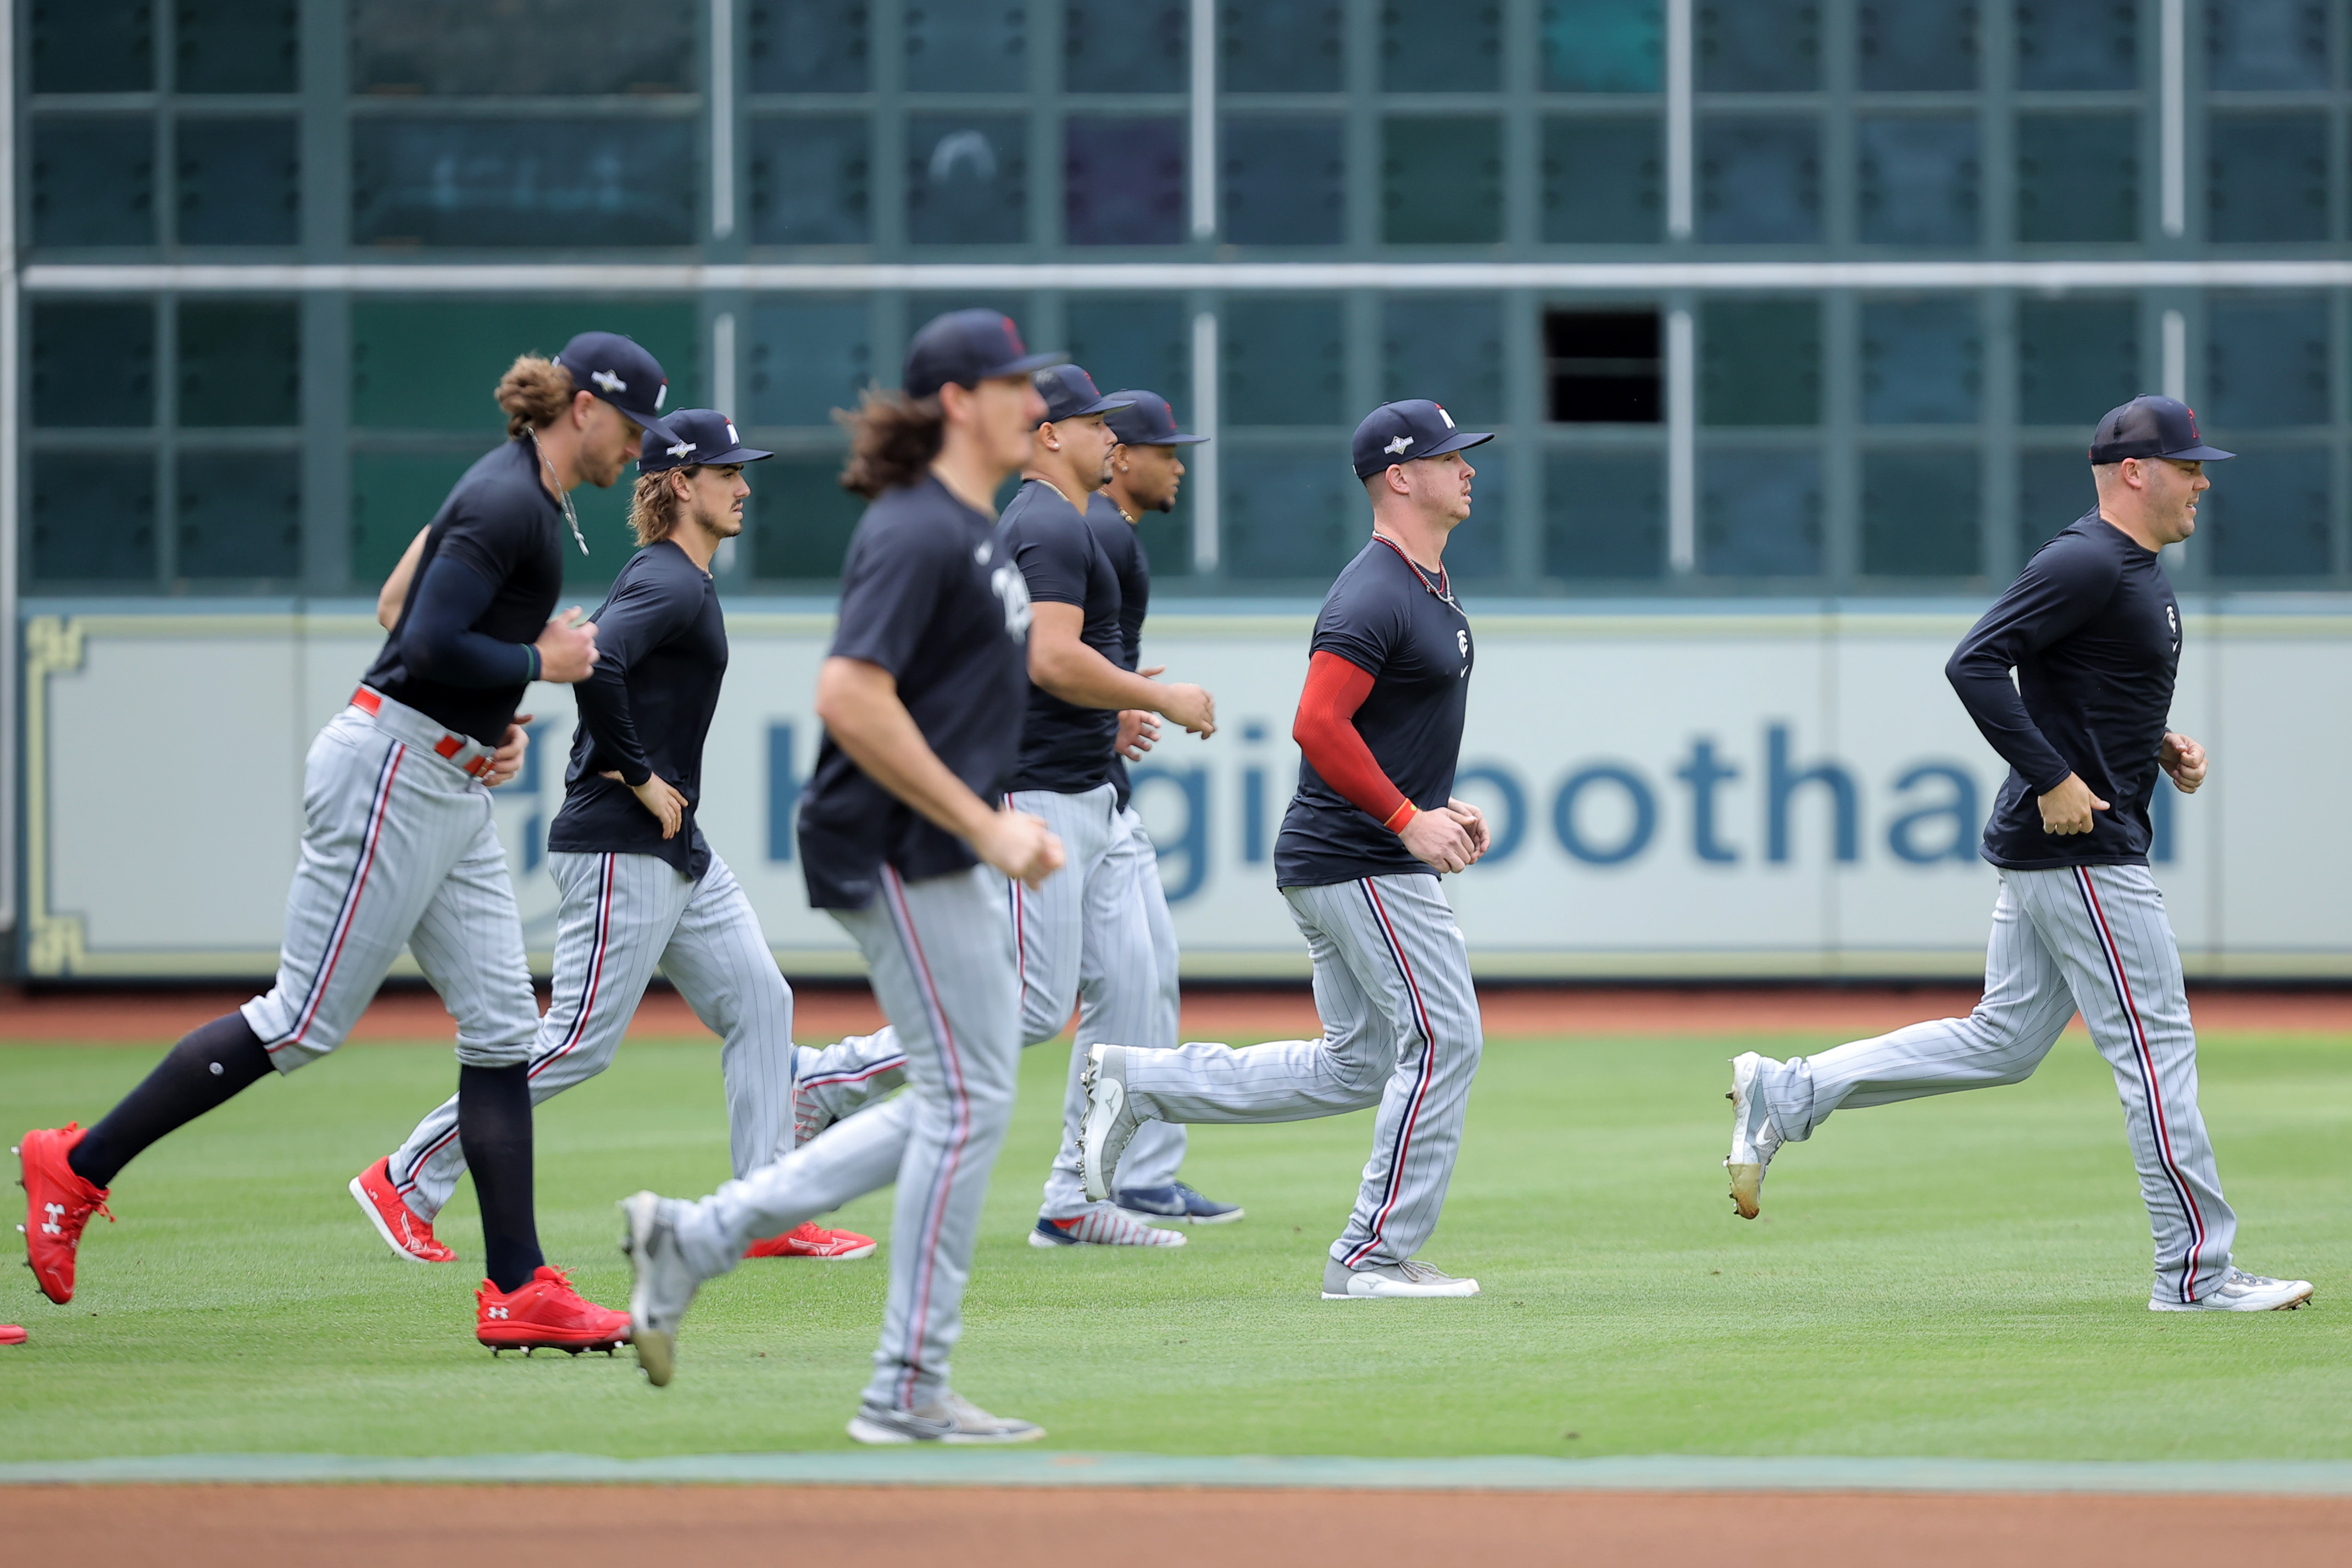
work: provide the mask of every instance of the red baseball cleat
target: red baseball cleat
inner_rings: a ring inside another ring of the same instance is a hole
[[[422,1263],[456,1262],[458,1254],[436,1239],[430,1222],[416,1216],[396,1192],[389,1177],[388,1159],[381,1159],[348,1184],[348,1189],[385,1243],[404,1259]]]
[[[26,1342],[28,1337],[26,1330],[21,1325],[0,1325],[0,1345],[21,1344]]]
[[[564,1272],[542,1264],[530,1279],[511,1293],[502,1293],[488,1279],[477,1290],[478,1310],[477,1340],[496,1352],[504,1349],[557,1348],[576,1354],[584,1350],[612,1351],[629,1339],[629,1314],[609,1310],[577,1295]]]
[[[746,1250],[746,1258],[805,1258],[836,1261],[861,1258],[875,1253],[877,1245],[873,1238],[855,1232],[822,1228],[809,1221],[784,1235],[756,1241]]]
[[[18,1228],[26,1239],[27,1262],[45,1295],[55,1304],[68,1304],[74,1295],[77,1247],[92,1213],[115,1220],[105,1205],[109,1191],[92,1185],[71,1168],[67,1156],[86,1133],[72,1122],[64,1129],[27,1131],[14,1152],[21,1160],[20,1184],[26,1190],[27,1219]]]

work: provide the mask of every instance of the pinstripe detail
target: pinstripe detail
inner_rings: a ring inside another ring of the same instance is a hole
[[[560,1045],[530,1066],[527,1077],[535,1079],[552,1063],[573,1050],[583,1037],[597,998],[610,941],[616,857],[608,851],[601,857],[596,921],[581,1006]]]
[[[907,1064],[906,1055],[901,1052],[858,1069],[846,1069],[803,1078],[798,1081],[804,1087],[835,1087],[861,1083],[890,1071],[903,1069]]]
[[[1372,1253],[1383,1237],[1385,1224],[1399,1200],[1412,1140],[1435,1069],[1436,1040],[1420,989],[1371,879],[1359,882],[1404,984],[1423,1044],[1423,1059],[1408,1109],[1400,1122],[1382,1201],[1372,1216],[1366,1240],[1349,1253],[1343,1264],[1351,1269]]]
[[[394,779],[407,749],[404,742],[393,742],[379,770],[363,846],[328,939],[320,971],[292,1029],[265,1047],[269,1053],[300,1042],[321,1005],[352,928],[369,872],[374,863]]]
[[[921,1360],[940,1235],[950,1190],[971,1137],[971,1113],[961,1056],[906,900],[904,886],[898,870],[886,863],[883,868],[885,895],[898,938],[908,957],[910,972],[918,984],[929,1020],[940,1044],[952,1113],[949,1135],[919,1224],[918,1281],[907,1331],[908,1338],[907,1364],[900,1375],[897,1402],[902,1407],[911,1407]]]

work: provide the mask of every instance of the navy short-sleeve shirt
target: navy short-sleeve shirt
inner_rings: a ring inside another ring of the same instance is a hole
[[[1080,641],[1114,663],[1121,663],[1120,584],[1088,521],[1051,485],[1034,479],[1024,483],[1003,512],[1000,529],[1006,546],[1023,574],[1031,602],[1075,605],[1082,611]],[[1033,684],[1017,764],[1008,789],[1076,793],[1094,788],[1110,779],[1118,722],[1118,710],[1073,705]]]

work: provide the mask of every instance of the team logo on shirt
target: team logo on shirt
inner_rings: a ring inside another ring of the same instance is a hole
[[[1017,639],[1025,638],[1030,628],[1033,611],[1024,576],[1014,565],[1008,563],[995,569],[990,576],[990,585],[1003,603],[1007,635]]]
[[[1466,629],[1457,629],[1457,644],[1464,665],[1460,673],[1462,679],[1466,679],[1469,667],[1470,649],[1469,637]]]
[[[2168,630],[2171,639],[2171,651],[2176,654],[2179,651],[2180,642],[2179,626],[2176,605],[2168,603],[2166,611]]]

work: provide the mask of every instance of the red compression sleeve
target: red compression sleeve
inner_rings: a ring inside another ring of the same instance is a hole
[[[1315,652],[1294,725],[1293,737],[1318,774],[1338,793],[1393,832],[1414,816],[1416,808],[1384,773],[1351,720],[1372,689],[1375,677],[1334,652]]]

